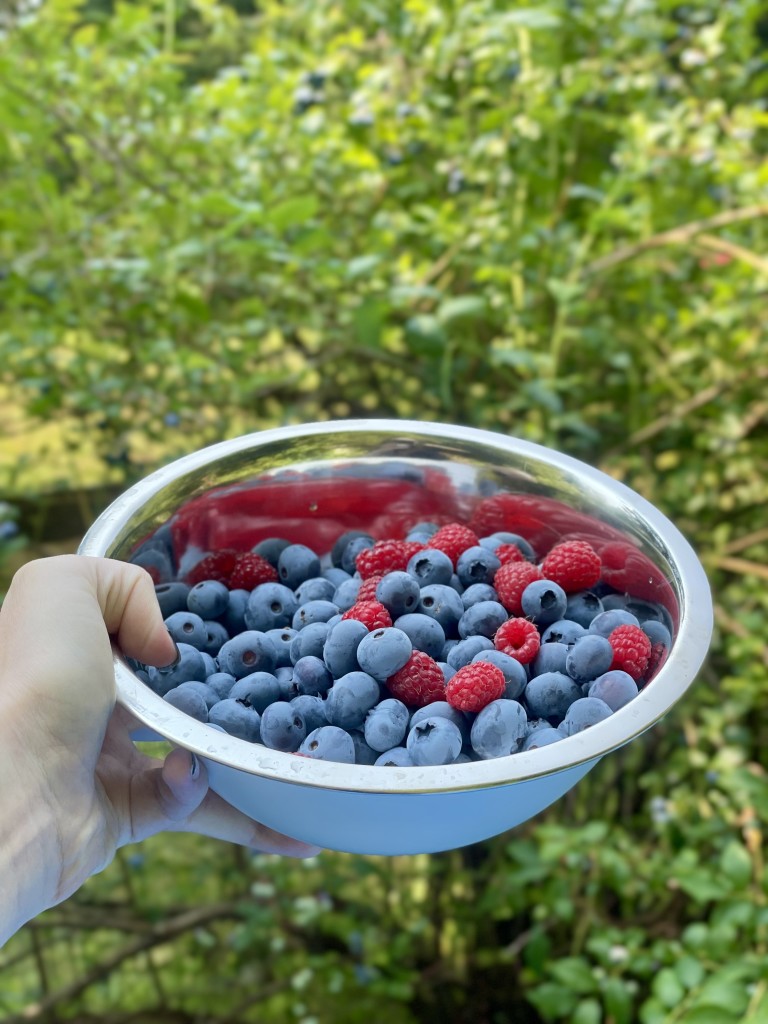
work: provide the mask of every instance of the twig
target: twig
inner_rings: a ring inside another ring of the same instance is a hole
[[[717,556],[709,562],[715,568],[740,575],[755,576],[768,580],[768,566],[756,562],[741,558],[728,556]]]
[[[731,555],[768,540],[768,527],[764,527],[735,539],[724,546],[723,553],[727,555]]]
[[[25,1024],[30,1021],[38,1021],[44,1018],[48,1011],[60,1003],[75,998],[92,985],[110,974],[125,961],[147,950],[172,940],[186,932],[214,920],[241,917],[241,911],[238,904],[229,902],[217,904],[185,912],[177,916],[154,925],[149,933],[128,943],[95,965],[84,975],[48,994],[44,998],[25,1007],[22,1012],[6,1019],[3,1024]]]
[[[708,234],[698,234],[695,239],[696,244],[705,248],[726,254],[753,267],[762,273],[768,275],[768,259],[757,254],[751,250],[730,241]]]
[[[696,236],[712,230],[743,221],[768,216],[768,202],[739,209],[724,211],[711,217],[698,220],[657,234],[634,244],[620,247],[585,266],[582,272],[583,276],[594,274],[611,268],[649,250],[670,245],[684,244]]]

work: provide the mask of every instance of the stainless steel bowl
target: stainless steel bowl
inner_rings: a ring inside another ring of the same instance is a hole
[[[532,817],[566,792],[602,758],[652,727],[693,683],[712,637],[712,608],[707,578],[691,547],[673,524],[641,496],[599,471],[568,456],[516,438],[460,426],[406,421],[371,420],[316,423],[255,433],[207,447],[158,470],[125,492],[95,521],[78,550],[82,554],[130,561],[137,548],[160,527],[172,532],[178,558],[191,559],[204,550],[231,545],[246,551],[265,536],[277,535],[326,549],[344,529],[365,528],[378,537],[399,536],[417,520],[479,517],[479,525],[513,530],[532,539],[539,555],[564,536],[587,537],[604,552],[613,585],[665,605],[675,636],[665,664],[632,702],[589,730],[542,748],[497,759],[438,767],[387,768],[326,762],[285,754],[226,735],[173,708],[142,683],[119,653],[114,654],[118,701],[152,732],[199,755],[206,764],[212,789],[249,816],[293,837],[326,848],[369,854],[434,852],[473,843],[501,833]]]

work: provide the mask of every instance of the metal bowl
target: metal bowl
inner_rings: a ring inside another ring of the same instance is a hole
[[[561,537],[588,538],[600,552],[611,587],[662,606],[675,639],[665,663],[634,700],[605,720],[576,735],[541,748],[495,759],[437,767],[387,768],[326,762],[275,751],[222,733],[170,706],[136,676],[119,652],[115,652],[117,698],[151,733],[198,754],[207,766],[211,788],[244,813],[281,832],[321,847],[365,854],[407,854],[439,851],[474,843],[511,829],[544,809],[578,782],[600,759],[649,729],[680,699],[695,678],[709,647],[713,609],[706,575],[690,546],[674,525],[640,495],[588,465],[538,445],[504,435],[452,425],[404,421],[370,420],[316,423],[263,431],[216,444],[173,462],[130,488],[102,513],[84,537],[79,553],[130,561],[157,529],[172,537],[175,557],[184,566],[206,551],[229,545],[246,551],[264,537],[276,535],[326,551],[345,529],[366,529],[379,538],[402,536],[417,520],[473,521],[482,533],[505,528],[528,537],[540,558]]]

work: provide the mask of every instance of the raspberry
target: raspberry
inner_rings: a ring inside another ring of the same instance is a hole
[[[369,631],[385,627],[392,627],[392,621],[389,611],[379,601],[372,601],[358,602],[342,614],[342,620],[355,619],[363,623]]]
[[[520,615],[522,611],[521,598],[524,591],[530,583],[544,578],[540,570],[534,563],[524,562],[509,562],[501,566],[497,571],[494,577],[493,585],[497,592],[500,602],[507,611],[514,615]]]
[[[601,566],[600,557],[588,542],[582,541],[567,541],[554,546],[541,563],[541,570],[543,577],[557,583],[568,593],[587,589],[595,585],[600,580]]]
[[[232,590],[238,589],[251,590],[263,583],[270,582],[277,582],[278,576],[276,569],[263,557],[254,553],[244,553],[238,555],[227,585]]]
[[[379,583],[384,577],[379,574],[369,577],[362,582],[357,594],[357,603],[377,600],[376,595],[376,590]]]
[[[668,649],[665,644],[658,642],[652,644],[648,664],[645,673],[649,681],[663,665],[666,660]]]
[[[421,543],[398,540],[383,540],[375,543],[373,547],[361,551],[357,556],[355,564],[357,570],[364,580],[376,575],[382,576],[391,571],[405,571],[410,558],[424,547]]]
[[[502,544],[497,547],[494,552],[502,565],[510,563],[526,561],[525,557],[520,549],[516,544],[511,543],[509,544]]]
[[[426,547],[439,549],[450,557],[455,567],[458,558],[466,549],[479,545],[479,538],[470,528],[462,524],[454,522],[441,527],[430,539],[427,543]]]
[[[214,580],[229,585],[229,579],[239,553],[232,549],[222,549],[216,553],[206,556],[187,573],[186,580],[191,586],[206,580]]]
[[[465,712],[479,712],[488,704],[502,697],[506,684],[504,674],[499,667],[488,662],[477,661],[465,666],[457,671],[448,682],[445,689],[445,698],[452,707]]]
[[[641,678],[647,669],[652,651],[652,646],[650,640],[639,626],[629,625],[623,625],[615,628],[608,637],[609,642],[614,651],[614,657],[610,669],[619,669],[625,671],[636,681]]]
[[[535,658],[539,651],[541,643],[539,632],[535,624],[524,617],[511,618],[498,629],[494,637],[494,644],[497,650],[514,658],[522,664],[527,664]]]
[[[423,707],[436,701],[446,700],[446,687],[443,671],[434,659],[424,652],[415,649],[406,664],[386,680],[387,687],[393,696],[407,705],[415,707]]]

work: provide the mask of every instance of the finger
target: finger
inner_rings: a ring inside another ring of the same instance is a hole
[[[273,830],[241,813],[209,789],[205,765],[187,751],[177,748],[168,755],[161,767],[145,770],[134,777],[131,784],[132,836],[124,841],[137,841],[162,831],[184,831],[193,832],[251,848],[260,852],[303,858],[317,855],[321,849],[293,839]]]

